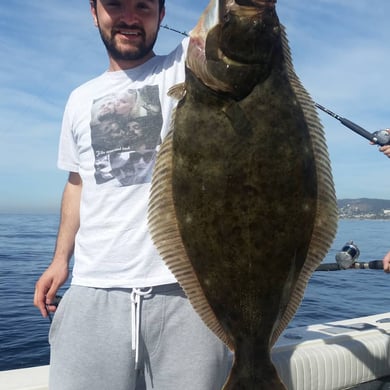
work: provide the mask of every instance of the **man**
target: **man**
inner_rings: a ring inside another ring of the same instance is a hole
[[[74,254],[72,283],[57,309],[50,332],[51,353],[49,386],[51,390],[116,390],[147,389],[216,390],[222,387],[230,368],[229,351],[198,317],[159,255],[150,238],[147,225],[147,210],[152,164],[143,164],[146,170],[137,181],[132,180],[132,169],[123,170],[119,181],[114,162],[117,156],[132,156],[141,149],[126,129],[131,121],[146,123],[148,150],[156,151],[167,133],[175,102],[166,95],[171,86],[184,81],[184,61],[187,44],[186,40],[168,56],[155,56],[153,48],[165,11],[164,0],[90,0],[91,12],[107,50],[109,61],[109,70],[73,91],[65,108],[59,147],[58,167],[70,172],[63,194],[60,224],[53,261],[36,284],[34,303],[45,317],[56,308],[52,304],[58,289],[67,280],[70,257]],[[123,98],[127,93],[132,109],[121,112],[114,108],[124,104]],[[99,164],[105,160],[103,175]],[[155,161],[151,155],[147,161]]]

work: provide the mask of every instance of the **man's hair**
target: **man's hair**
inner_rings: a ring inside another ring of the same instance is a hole
[[[159,4],[160,10],[161,12],[161,10],[164,6],[165,4],[165,0],[159,0]],[[97,0],[90,0],[90,2],[94,5],[92,6],[96,7],[96,4]]]

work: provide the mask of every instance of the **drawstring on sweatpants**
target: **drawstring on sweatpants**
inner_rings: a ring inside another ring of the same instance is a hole
[[[141,301],[141,298],[151,293],[153,289],[152,286],[146,290],[145,289],[133,288],[131,292],[131,309],[132,315],[131,319],[132,333],[132,351],[135,351],[135,368],[138,369],[139,357],[139,350],[140,328]]]

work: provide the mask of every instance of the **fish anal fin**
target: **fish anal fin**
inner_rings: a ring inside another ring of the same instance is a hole
[[[194,309],[206,325],[231,349],[233,349],[233,344],[223,329],[207,301],[192,265],[188,257],[182,241],[176,215],[173,198],[172,185],[172,178],[173,162],[172,158],[173,140],[173,131],[170,131],[163,143],[159,151],[153,176],[148,213],[150,234],[160,254],[171,271],[174,275],[186,294]]]

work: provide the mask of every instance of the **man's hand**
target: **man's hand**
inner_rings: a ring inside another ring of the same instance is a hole
[[[56,310],[56,306],[50,306],[50,304],[54,302],[56,294],[59,288],[66,282],[69,273],[68,266],[66,263],[57,264],[54,260],[53,262],[42,275],[36,284],[35,289],[34,300],[34,304],[40,311],[43,317],[46,318],[48,315],[48,311],[53,312]]]
[[[390,273],[390,250],[385,256],[383,260],[383,268],[386,273]]]
[[[390,145],[383,145],[385,146],[381,146],[379,149],[380,152],[384,152],[382,153],[387,156],[389,159],[390,157]]]

